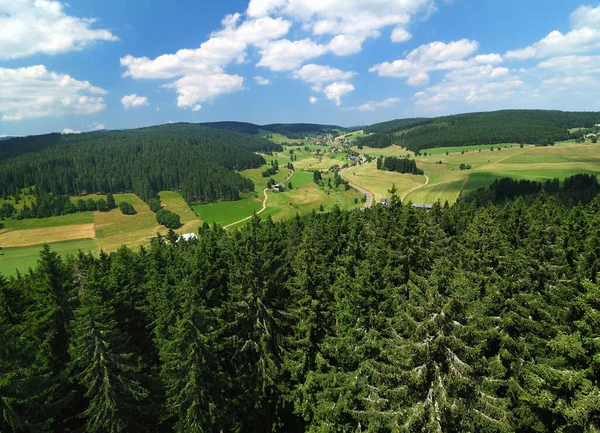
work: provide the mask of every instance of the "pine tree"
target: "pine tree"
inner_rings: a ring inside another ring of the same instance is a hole
[[[85,389],[85,396],[90,404],[81,415],[85,420],[87,432],[107,432],[114,433],[143,428],[142,416],[148,393],[135,377],[140,370],[136,357],[129,351],[127,334],[118,330],[114,311],[111,305],[101,297],[102,283],[93,271],[79,295],[80,307],[76,310],[73,326],[73,340],[70,347],[72,359],[70,366],[75,378]]]

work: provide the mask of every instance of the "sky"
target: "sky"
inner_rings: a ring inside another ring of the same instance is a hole
[[[187,0],[70,0],[0,0],[0,136],[28,135],[52,132],[74,133],[103,129],[125,129],[171,122],[244,121],[258,124],[304,122],[352,126],[365,125],[392,119],[518,108],[600,111],[600,4],[568,0]]]

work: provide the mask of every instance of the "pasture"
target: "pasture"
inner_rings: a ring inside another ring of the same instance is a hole
[[[231,201],[197,205],[193,206],[194,211],[202,221],[207,222],[212,225],[214,223],[223,226],[236,222],[260,210],[262,206],[262,200],[253,195],[238,201],[231,202]]]
[[[31,267],[35,266],[39,257],[39,253],[43,247],[39,246],[34,246],[14,248],[7,248],[0,250],[0,274],[7,276],[15,274],[17,270],[23,274]],[[70,255],[75,255],[80,250],[86,253],[90,252],[96,255],[99,251],[97,242],[91,238],[82,240],[68,241],[50,244],[51,249],[63,257]]]
[[[432,203],[436,201],[454,203],[461,193],[473,191],[480,187],[488,187],[494,180],[504,177],[542,181],[555,178],[561,179],[579,173],[600,174],[600,144],[561,143],[554,146],[538,147],[529,145],[521,148],[519,144],[494,145],[494,151],[490,151],[491,145],[481,146],[428,149],[427,154],[416,157],[418,167],[424,170],[429,179],[429,184],[408,194],[405,200],[415,203]],[[400,197],[415,188],[415,181],[422,185],[426,182],[414,176],[375,170],[373,163],[347,170],[346,177],[358,185],[375,193],[375,198],[380,198],[395,182]],[[395,146],[385,149],[364,149],[362,152],[377,156],[381,154],[388,156],[407,156],[407,150]],[[460,164],[471,165],[471,170],[460,170]],[[462,150],[468,150],[463,155]]]

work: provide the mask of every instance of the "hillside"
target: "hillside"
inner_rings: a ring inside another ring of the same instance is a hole
[[[62,135],[52,134],[7,140],[0,145],[0,194],[4,197],[18,193],[21,189],[34,187],[36,196],[53,195],[77,195],[101,192],[106,193],[133,192],[145,201],[163,190],[180,190],[188,203],[209,202],[220,199],[237,200],[241,192],[255,190],[251,181],[234,172],[259,167],[265,163],[264,158],[254,153],[280,150],[281,146],[260,138],[189,124],[171,124],[134,130]]]
[[[280,134],[290,139],[302,139],[308,135],[316,135],[332,134],[336,135],[341,131],[345,131],[345,128],[339,126],[302,123],[257,125],[251,123],[239,122],[226,121],[222,122],[210,122],[198,124],[200,126],[232,131],[244,134],[253,135],[257,135],[263,132]]]
[[[584,130],[570,134],[569,128],[591,128],[600,122],[600,112],[571,112],[536,110],[505,110],[493,112],[471,113],[433,118],[402,119],[376,124],[365,128],[365,132],[376,134],[360,139],[358,143],[364,146],[383,148],[395,143],[417,152],[424,149],[451,146],[465,146],[483,144],[518,143],[547,145],[559,141],[582,136]]]

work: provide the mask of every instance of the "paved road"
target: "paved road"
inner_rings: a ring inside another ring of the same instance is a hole
[[[264,197],[262,204],[262,208],[258,211],[256,213],[257,215],[260,214],[266,210],[268,197],[267,190],[268,192],[269,188],[265,188],[263,191]],[[254,214],[233,223],[227,225],[223,227],[225,229],[238,224],[242,222],[246,221],[250,219],[254,216]],[[296,172],[292,170],[291,174],[281,183],[283,183],[287,182],[294,174]]]
[[[366,201],[364,205],[361,209],[365,209],[371,207],[373,203],[373,197],[371,193],[367,190],[353,183],[343,175],[346,170],[346,167],[345,169],[341,169],[338,173],[340,177],[341,177],[348,182],[351,187],[358,191],[366,196]]]

